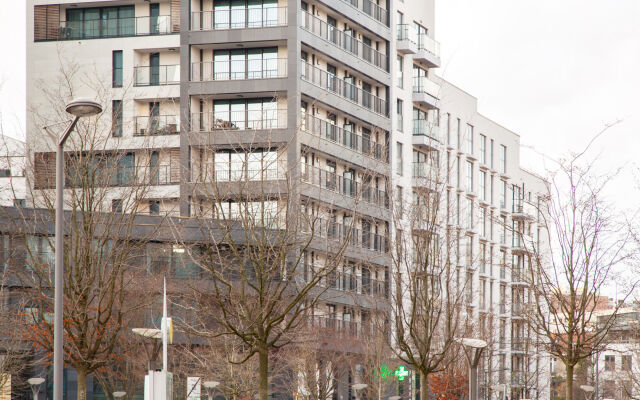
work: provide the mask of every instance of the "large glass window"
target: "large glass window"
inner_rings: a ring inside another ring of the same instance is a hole
[[[260,180],[263,179],[268,180],[277,178],[277,152],[269,150],[259,150],[251,152],[218,152],[214,153],[214,166],[215,180],[220,181]]]
[[[278,23],[278,9],[277,0],[221,0],[215,2],[214,9],[214,29],[231,29],[260,27],[267,26],[276,26]]]
[[[79,9],[75,8],[66,9],[66,20],[65,37],[71,39],[83,39],[107,37],[130,36],[135,35],[135,10],[133,5],[126,6],[83,8]]]
[[[265,48],[263,49],[233,50],[222,50],[214,52],[213,74],[215,80],[256,79],[278,77],[277,48]]]
[[[116,50],[112,52],[112,87],[122,87],[123,83],[123,54],[122,50]]]
[[[112,134],[114,137],[118,137],[122,136],[123,131],[122,126],[122,100],[112,100]]]
[[[222,100],[214,102],[214,125],[213,129],[226,129],[230,130],[243,129],[264,129],[277,128],[277,102],[272,99],[251,99],[247,100]]]
[[[467,123],[465,136],[466,144],[466,152],[469,154],[473,155],[473,133],[473,126]]]

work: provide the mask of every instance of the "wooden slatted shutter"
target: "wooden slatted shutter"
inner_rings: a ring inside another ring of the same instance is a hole
[[[39,189],[51,188],[55,186],[55,160],[56,154],[52,152],[50,153],[36,153],[34,156],[34,186]]]
[[[171,0],[170,5],[171,30],[174,34],[180,32],[180,22],[181,24],[180,17],[180,0]]]
[[[58,38],[60,24],[59,5],[36,5],[34,8],[34,41],[45,40],[57,40]]]
[[[173,148],[169,150],[170,160],[170,177],[172,183],[179,183],[180,181],[181,166],[180,153],[180,148]]]

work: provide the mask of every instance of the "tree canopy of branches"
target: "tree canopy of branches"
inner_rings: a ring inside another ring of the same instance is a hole
[[[449,166],[439,164],[438,157],[432,153],[424,164],[420,176],[420,188],[416,188],[410,208],[401,203],[395,210],[393,224],[396,229],[395,248],[393,254],[393,277],[395,281],[395,293],[391,306],[391,319],[395,325],[392,347],[399,359],[413,367],[420,376],[422,399],[427,399],[429,375],[444,370],[452,360],[454,341],[462,328],[461,317],[464,310],[464,290],[466,283],[464,271],[458,271],[455,256],[461,256],[453,251],[453,243],[460,239],[456,228],[445,228],[455,218],[446,195],[446,174]]]
[[[572,400],[574,396],[574,371],[577,365],[603,349],[609,332],[615,321],[618,310],[622,302],[613,305],[613,309],[609,315],[598,318],[598,311],[608,299],[603,294],[621,268],[632,262],[630,248],[631,236],[623,215],[615,211],[614,207],[605,200],[605,188],[615,175],[598,173],[595,162],[585,159],[586,150],[558,163],[558,168],[546,182],[547,196],[543,198],[538,211],[544,227],[539,243],[526,239],[525,234],[516,230],[513,235],[521,235],[532,260],[530,269],[526,274],[531,292],[531,302],[527,308],[528,323],[535,334],[542,338],[545,349],[566,366],[566,400]],[[550,256],[545,256],[545,239],[549,245]],[[635,282],[631,282],[629,289],[635,288]]]

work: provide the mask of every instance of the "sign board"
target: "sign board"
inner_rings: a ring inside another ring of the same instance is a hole
[[[200,400],[201,396],[201,377],[187,377],[187,400]]]

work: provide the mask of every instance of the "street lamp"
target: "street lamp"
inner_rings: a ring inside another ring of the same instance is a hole
[[[65,111],[74,116],[74,118],[58,141],[56,152],[56,199],[55,222],[55,271],[54,300],[54,353],[53,400],[63,400],[62,392],[63,388],[63,290],[64,285],[63,244],[64,225],[63,216],[64,165],[63,152],[63,146],[80,118],[99,114],[102,110],[102,106],[94,101],[86,99],[76,99],[66,105]]]
[[[147,369],[150,370],[152,369],[152,363],[155,368],[156,358],[160,348],[161,342],[158,342],[158,340],[162,339],[162,333],[161,329],[153,328],[133,328],[132,331],[134,334],[150,339],[154,339],[151,350],[151,354],[149,354],[148,346],[144,344],[145,351],[147,355],[148,362]]]
[[[506,397],[507,385],[503,383],[504,384],[500,384],[491,386],[492,389],[498,392],[502,392],[502,399],[504,400]]]
[[[40,377],[32,377],[27,380],[28,383],[31,387],[33,395],[33,400],[38,400],[39,390],[41,384],[45,382],[45,379]]]
[[[387,399],[389,400],[400,400],[402,397],[398,395],[394,395],[396,396],[392,396]]]
[[[465,349],[464,353],[469,363],[470,372],[469,373],[469,400],[478,400],[478,392],[477,371],[483,349],[487,346],[487,342],[480,339],[464,338],[460,338],[455,340],[462,344]],[[470,355],[466,350],[467,347],[475,350],[473,355]]]
[[[582,389],[585,393],[585,397],[588,399],[592,397],[595,390],[594,386],[588,385],[580,385],[580,389]]]
[[[123,398],[126,394],[126,392],[122,391],[117,391],[112,393],[114,398],[116,399],[120,399]]]
[[[357,396],[358,391],[364,389],[368,387],[368,384],[362,383],[356,383],[358,384],[353,384],[352,387],[356,395],[356,400],[358,400],[358,394]]]
[[[208,400],[213,400],[213,396],[215,388],[219,385],[219,382],[215,381],[206,381],[203,383],[203,387],[204,386],[208,396]]]

